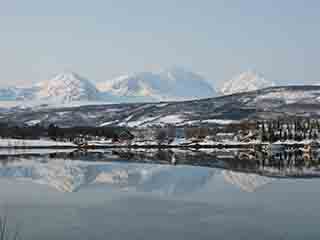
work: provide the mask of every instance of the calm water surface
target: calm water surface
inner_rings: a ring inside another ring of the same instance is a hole
[[[221,152],[207,153],[187,152],[139,153],[135,152],[81,153],[66,154],[40,151],[41,153],[30,152],[2,155],[0,166],[0,204],[9,217],[12,226],[18,224],[23,239],[241,239],[320,239],[320,197],[317,159],[309,160],[293,159],[286,157],[280,165],[276,157],[268,161],[244,160],[237,159],[238,154]]]

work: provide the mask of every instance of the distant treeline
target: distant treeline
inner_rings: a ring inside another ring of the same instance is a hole
[[[88,139],[96,137],[116,140],[124,135],[128,137],[128,138],[133,137],[127,129],[122,127],[90,127],[92,126],[84,127],[80,127],[62,128],[52,124],[47,127],[39,125],[29,126],[12,126],[8,124],[3,124],[3,122],[0,126],[0,137],[3,138],[29,139],[38,139],[46,137],[55,140],[60,140],[73,141],[78,138]]]

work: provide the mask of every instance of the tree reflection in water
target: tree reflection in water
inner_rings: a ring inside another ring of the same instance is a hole
[[[277,177],[320,177],[319,165],[320,159],[320,150],[317,149],[307,153],[299,148],[276,152],[271,154],[266,152],[241,149],[228,150],[206,149],[195,150],[189,149],[178,150],[152,149],[114,149],[99,151],[86,151],[60,152],[39,153],[9,154],[2,154],[0,164],[5,165],[13,161],[18,161],[21,159],[38,159],[42,162],[56,160],[54,159],[93,161],[113,162],[146,163],[180,165],[186,165],[208,167],[219,168],[242,172],[252,173],[256,173],[261,175]]]

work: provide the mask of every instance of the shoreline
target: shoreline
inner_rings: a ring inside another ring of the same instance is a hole
[[[103,145],[104,144],[90,145],[83,146],[61,145],[27,145],[21,146],[22,145],[13,146],[15,145],[7,146],[0,146],[0,149],[76,149],[84,150],[101,149],[112,149],[112,148],[116,149],[120,148],[135,149],[203,149],[201,148],[208,149],[234,149],[232,148],[239,149],[250,149],[254,148],[258,146],[266,146],[274,143],[238,143],[230,144],[226,143],[208,144],[192,144],[170,145],[153,145],[155,144],[145,145],[134,144],[128,145],[116,145],[118,144],[113,145],[109,144]],[[283,146],[296,148],[303,147],[306,143],[296,143],[292,144],[284,143],[276,143]]]

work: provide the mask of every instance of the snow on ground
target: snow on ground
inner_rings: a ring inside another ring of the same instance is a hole
[[[103,105],[116,104],[116,102],[96,101],[77,101],[67,102],[63,103],[55,101],[35,100],[26,100],[24,101],[0,101],[0,108],[4,108],[8,109],[13,108],[26,109],[31,108],[36,109],[57,108],[61,108],[78,107],[82,106],[99,105]]]
[[[257,97],[257,101],[266,99],[270,99],[275,100],[275,99],[282,100],[286,102],[286,104],[291,104],[304,99],[314,98],[318,93],[319,95],[319,91],[292,91],[282,90],[284,91],[279,90],[278,92],[271,92]]]
[[[103,145],[101,146],[106,145],[108,146],[113,144],[113,143],[112,139],[106,139],[108,140],[93,141],[88,141],[89,146],[90,145],[94,145],[96,146]]]
[[[155,117],[144,117],[140,118],[137,120],[129,122],[127,124],[128,127],[136,127],[140,126],[144,125],[142,126],[147,126],[148,124],[148,123],[152,122],[158,118],[160,117],[157,116]]]
[[[155,125],[175,124],[177,124],[181,123],[185,120],[182,115],[169,115],[167,116],[162,116],[144,117],[140,118],[136,120],[127,122],[127,124],[123,123],[123,125],[127,125],[129,127],[145,127]]]
[[[37,119],[33,120],[31,120],[24,123],[27,124],[29,126],[33,126],[38,124],[41,123],[41,120]]]
[[[3,148],[1,149],[0,147],[0,156],[3,155],[3,156],[14,155],[20,155],[25,154],[23,155],[34,154],[41,154],[60,153],[68,153],[74,150],[70,149],[59,149],[55,148],[55,149],[50,148],[32,149],[25,149]]]
[[[226,125],[234,123],[238,123],[241,121],[226,119],[203,119],[201,120],[195,120],[183,122],[183,124],[189,125],[198,124],[201,122],[202,123],[208,123],[215,124]]]
[[[120,120],[113,120],[115,121],[111,121],[105,122],[101,124],[100,123],[100,127],[106,126],[114,124],[115,124]]]
[[[55,147],[59,146],[62,147],[76,147],[76,145],[70,142],[56,142],[58,141],[39,139],[41,140],[34,140],[14,139],[0,139],[0,147]]]
[[[165,124],[175,124],[183,122],[185,119],[182,115],[176,114],[174,115],[169,115],[162,117],[161,117],[158,119],[157,119],[156,123]]]
[[[235,123],[239,123],[240,121],[233,120],[221,119],[205,119],[207,120],[203,120],[200,122],[211,123],[212,123],[224,125]]]
[[[175,138],[171,143],[171,145],[179,145],[190,144],[190,141],[184,138]]]
[[[293,140],[279,141],[274,142],[273,144],[280,145],[284,144],[289,145],[304,144],[309,144],[313,142],[315,142],[320,143],[319,141],[315,140],[305,139],[307,140],[297,141]]]
[[[130,121],[130,119],[132,119],[134,115],[133,114],[131,115],[124,119],[126,120],[123,120],[127,122]]]
[[[164,103],[160,104],[157,104],[156,107],[160,107],[158,108],[164,107],[168,105],[168,103]]]

